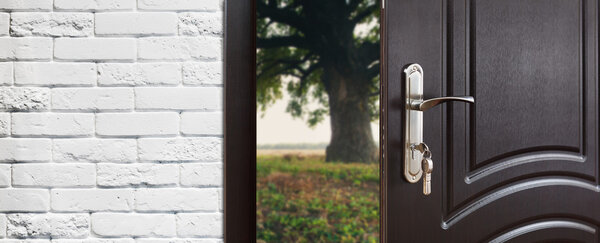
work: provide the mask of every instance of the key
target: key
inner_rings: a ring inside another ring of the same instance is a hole
[[[423,194],[428,196],[431,192],[431,175],[433,168],[433,162],[431,158],[431,154],[429,152],[429,155],[424,157],[422,161],[423,179]]]

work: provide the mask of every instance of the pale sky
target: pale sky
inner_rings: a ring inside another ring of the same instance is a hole
[[[329,143],[331,134],[330,121],[328,117],[313,129],[309,128],[305,120],[298,119],[294,119],[290,114],[285,111],[290,98],[285,89],[284,90],[283,98],[267,109],[263,118],[260,111],[257,115],[257,144],[271,144],[290,143],[294,144],[299,143]],[[379,125],[378,121],[371,124],[373,135],[375,141],[379,141]]]

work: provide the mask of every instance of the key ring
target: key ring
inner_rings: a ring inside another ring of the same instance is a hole
[[[423,158],[430,159],[432,158],[432,154],[430,150],[427,148],[423,153]]]

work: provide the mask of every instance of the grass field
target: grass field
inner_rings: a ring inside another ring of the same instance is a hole
[[[285,153],[258,153],[257,164],[257,242],[378,242],[379,236],[379,164],[347,163],[325,163],[323,153],[301,153],[289,151]]]

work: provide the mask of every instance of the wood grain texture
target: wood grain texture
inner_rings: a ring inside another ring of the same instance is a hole
[[[511,242],[597,242],[600,222],[600,196],[598,172],[598,5],[594,0],[494,0],[418,1],[386,1],[385,26],[394,26],[385,28],[385,67],[384,76],[386,85],[385,144],[384,183],[386,235],[387,242],[486,242],[503,236]],[[402,176],[403,161],[404,93],[401,76],[402,68],[411,63],[420,63],[425,71],[424,98],[469,95],[475,96],[475,105],[452,103],[424,112],[424,139],[433,152],[434,168],[432,179],[433,194],[426,197],[421,194],[421,185],[407,183]]]
[[[447,217],[452,217],[459,208],[468,207],[475,199],[497,192],[509,184],[535,176],[567,176],[596,183],[597,144],[595,136],[590,135],[596,133],[596,77],[587,75],[584,71],[598,69],[594,59],[586,59],[585,50],[595,50],[592,36],[597,32],[592,28],[596,14],[586,14],[585,1],[555,0],[548,1],[520,0],[497,1],[491,0],[463,0],[454,2],[452,13],[452,42],[447,45],[452,51],[447,60],[451,64],[452,74],[447,82],[453,95],[473,95],[476,100],[475,105],[451,104],[452,111],[448,120],[450,140],[447,144],[449,155],[447,159],[449,165],[447,191]]]
[[[433,0],[405,0],[401,1],[386,1],[385,5],[384,32],[383,36],[385,56],[383,81],[386,86],[384,99],[383,103],[387,112],[383,118],[386,125],[384,131],[385,139],[383,189],[385,200],[383,209],[385,213],[385,242],[449,242],[443,240],[442,235],[438,234],[440,222],[440,212],[436,210],[428,210],[441,207],[441,174],[442,168],[436,160],[441,147],[441,141],[426,141],[434,153],[434,161],[438,166],[433,173],[432,187],[434,192],[431,196],[423,196],[421,184],[411,184],[405,181],[403,176],[404,144],[404,113],[405,103],[404,98],[405,86],[402,79],[402,69],[412,63],[418,63],[426,70],[425,76],[427,81],[424,85],[425,97],[438,97],[442,95],[442,88],[440,84],[443,77],[441,61],[443,57],[442,44],[444,27],[440,25],[442,18],[442,2]],[[424,136],[429,137],[441,134],[441,110],[437,108],[424,113],[425,127],[432,128],[426,130]]]
[[[256,142],[255,59],[255,1],[239,0],[226,0],[225,15],[226,22],[225,29],[225,92],[224,169],[224,237],[226,242],[256,242],[256,205],[255,200],[256,170]]]

